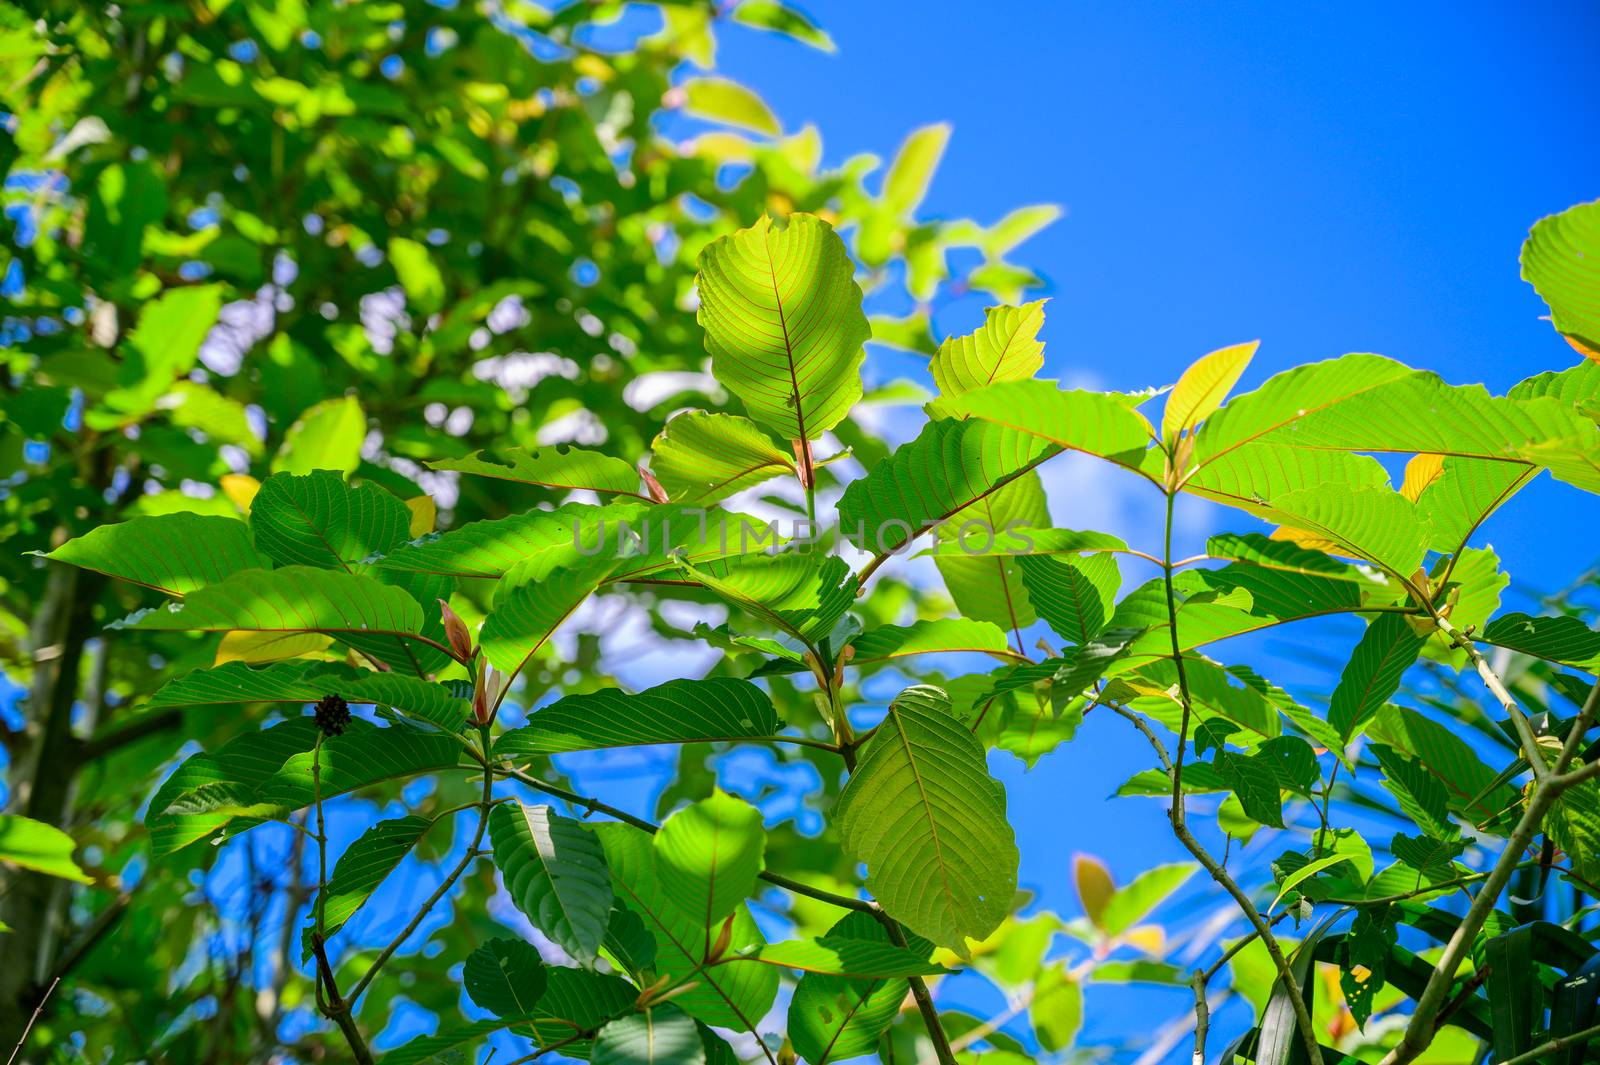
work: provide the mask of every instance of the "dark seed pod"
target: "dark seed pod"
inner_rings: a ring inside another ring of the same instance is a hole
[[[337,694],[325,695],[315,706],[315,720],[318,727],[325,735],[332,736],[342,735],[351,720],[351,714],[345,700]]]

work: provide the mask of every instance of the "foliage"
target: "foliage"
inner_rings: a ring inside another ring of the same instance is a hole
[[[1481,524],[1543,470],[1572,490],[1600,492],[1599,364],[1588,360],[1496,395],[1368,354],[1294,367],[1241,394],[1255,343],[1212,351],[1158,392],[1101,394],[1041,381],[1044,308],[1003,254],[1049,215],[1034,209],[991,228],[915,220],[948,131],[918,130],[869,196],[862,162],[820,172],[814,132],[787,136],[751,90],[680,66],[707,63],[721,9],[663,4],[660,30],[616,51],[593,42],[623,9],[247,4],[43,10],[43,29],[6,15],[12,186],[30,189],[9,267],[19,286],[3,432],[21,473],[5,485],[7,669],[30,686],[0,839],[7,880],[3,1020],[15,1037],[56,976],[67,984],[32,1036],[100,1060],[472,1060],[486,1051],[615,1062],[1025,1061],[1096,1050],[1083,1022],[1097,988],[1135,982],[1190,988],[1195,1052],[1267,1061],[1515,1056],[1578,1033],[1575,982],[1591,959],[1584,896],[1600,894],[1600,761],[1587,742],[1600,708],[1600,635],[1584,619],[1584,581],[1533,616],[1499,609],[1508,577],[1476,538]],[[1092,714],[1147,741],[1151,759],[1115,801],[1158,796],[1191,862],[1147,868],[1124,883],[1087,855],[1073,866],[1082,919],[1064,920],[1019,891],[1019,857],[993,750],[1033,763],[1075,738]],[[1068,451],[1100,460],[1165,503],[1147,543],[1053,526],[1039,466]],[[1361,619],[1314,699],[1272,683],[1231,640],[1333,616]],[[919,431],[891,449],[867,408],[906,392],[862,376],[868,338],[923,350],[936,388]],[[570,759],[663,745],[678,751],[678,774],[649,817],[629,797],[580,793]],[[1001,300],[970,335],[932,344],[926,314],[963,243],[987,254],[966,279]],[[623,682],[601,638],[634,620],[674,655],[674,675],[645,688]],[[1545,241],[1590,239],[1591,226],[1539,223],[1523,264],[1575,344],[1584,338]],[[806,775],[805,828],[722,770],[745,755]],[[1173,555],[1174,505],[1186,494],[1232,509],[1241,524],[1190,559]],[[823,31],[783,4],[745,2],[731,20],[831,48]],[[1231,907],[1179,952],[1168,941],[1184,901],[1217,893]],[[901,272],[918,311],[900,321],[870,320],[862,300]],[[989,1020],[952,1008],[944,987],[981,980],[1008,1002]],[[685,145],[665,138],[652,120],[666,104],[718,125]],[[426,866],[426,898],[399,893]]]

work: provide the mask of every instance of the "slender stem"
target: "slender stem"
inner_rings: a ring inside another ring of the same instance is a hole
[[[327,875],[326,837],[321,790],[320,765],[320,754],[325,735],[319,730],[313,752],[312,772],[314,787],[314,802],[319,869],[317,894],[315,903],[314,924],[316,934],[320,937],[325,934],[324,915]]]
[[[317,966],[319,983],[327,988],[327,1003],[319,1003],[322,1012],[339,1027],[358,1065],[374,1065],[374,1059],[352,1015],[350,1000],[346,1000],[340,995],[332,968],[326,954],[325,944],[320,932],[313,932],[311,939]]]
[[[956,1060],[949,1039],[942,1026],[935,1003],[925,981],[919,976],[912,976],[909,981],[912,994],[934,1047],[936,1058],[940,1065],[956,1065]],[[908,943],[899,923],[880,910],[875,914],[894,945],[903,949],[908,948]]]
[[[1205,1065],[1210,1012],[1206,994],[1206,978],[1204,973],[1198,969],[1192,974],[1191,983],[1195,1001],[1195,1015],[1193,1065]]]
[[[1447,944],[1422,993],[1397,1045],[1382,1059],[1382,1065],[1403,1065],[1415,1059],[1432,1041],[1437,1028],[1435,1022],[1444,1004],[1459,968],[1517,868],[1523,864],[1522,857],[1542,823],[1544,815],[1566,789],[1600,774],[1600,761],[1585,764],[1568,773],[1568,768],[1600,709],[1600,684],[1595,684],[1573,724],[1549,775],[1537,782],[1523,814],[1513,830],[1502,853]]]
[[[26,1043],[46,1004],[60,981],[58,976],[49,986],[35,1007],[12,1052],[8,1058],[7,1065],[13,1065],[22,1049]]]
[[[1600,1025],[1595,1025],[1573,1033],[1556,1037],[1533,1049],[1504,1061],[1499,1065],[1528,1065],[1559,1050],[1588,1042],[1600,1036]]]
[[[352,1004],[358,1000],[383,966],[396,951],[416,930],[432,909],[450,890],[456,882],[481,855],[479,848],[485,835],[493,803],[492,791],[495,773],[486,753],[490,746],[489,725],[479,725],[479,732],[483,747],[483,786],[478,823],[474,836],[462,858],[424,903],[407,925],[384,949],[350,992],[349,999]]]
[[[1187,827],[1185,812],[1185,800],[1182,788],[1182,772],[1193,705],[1187,678],[1179,631],[1172,554],[1173,521],[1176,492],[1168,489],[1166,499],[1162,564],[1168,612],[1171,651],[1176,670],[1182,711],[1175,759],[1171,766],[1172,790],[1169,819],[1176,837],[1235,901],[1265,946],[1288,996],[1296,1018],[1296,1028],[1311,1062],[1320,1061],[1320,1050],[1308,1007],[1288,961],[1265,919],[1248,896],[1222,865],[1215,860]]]
[[[1453,627],[1441,613],[1434,611],[1433,616],[1436,624],[1455,646],[1464,651],[1472,662],[1481,680],[1505,710],[1513,723],[1534,772],[1536,780],[1543,781],[1550,773],[1544,750],[1534,732],[1530,721],[1471,639]]]

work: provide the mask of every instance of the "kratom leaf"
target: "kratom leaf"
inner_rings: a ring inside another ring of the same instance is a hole
[[[781,226],[765,216],[753,226],[710,243],[700,255],[698,315],[716,379],[742,400],[753,419],[786,440],[809,440],[834,427],[861,397],[860,368],[870,330],[861,308],[861,294],[842,241],[827,223],[812,215],[796,213]]]
[[[320,750],[320,795],[324,800],[376,784],[456,767],[461,762],[462,748],[456,738],[442,733],[401,726],[379,728],[360,718],[350,722],[343,734],[326,738]],[[290,755],[257,789],[257,800],[290,812],[312,804],[318,792],[312,771],[313,752],[308,750]]]
[[[893,917],[934,942],[964,954],[967,938],[984,939],[1008,913],[1016,886],[1017,850],[1005,813],[1004,791],[988,773],[981,746],[951,714],[948,696],[937,688],[921,686],[906,689],[892,702],[882,725],[860,752],[858,764],[836,806],[836,820],[846,851],[868,866],[867,888]]]
[[[620,977],[569,967],[551,966],[546,969],[547,978],[544,992],[537,1002],[534,1019],[528,1026],[540,1046],[545,1047],[578,1033],[594,1030],[610,1019],[633,1011],[639,990]],[[588,1055],[590,1044],[586,1039],[564,1045],[560,1053],[581,1058]]]
[[[732,13],[733,20],[742,24],[779,33],[812,46],[824,52],[835,52],[835,46],[830,36],[801,12],[780,0],[744,0]]]
[[[1582,362],[1564,371],[1542,373],[1526,379],[1511,388],[1507,394],[1510,399],[1528,399],[1546,397],[1558,399],[1569,404],[1586,417],[1600,422],[1600,364],[1593,360]]]
[[[469,996],[475,1004],[502,1018],[519,1019],[533,1015],[547,984],[546,968],[535,946],[522,941],[496,938],[479,945],[468,957],[464,967],[462,981]]]
[[[1102,631],[1111,615],[1121,579],[1115,558],[1107,553],[1080,557],[1064,556],[1024,556],[1017,559],[1023,584],[1034,609],[1061,638],[1073,644],[1085,644]]]
[[[0,866],[10,865],[58,878],[93,884],[93,879],[85,874],[73,859],[77,844],[71,836],[52,825],[20,815],[0,814]]]
[[[1426,639],[1412,628],[1405,616],[1397,613],[1379,614],[1368,627],[1352,653],[1331,696],[1328,719],[1346,744],[1362,732],[1365,726],[1398,689],[1404,673],[1417,660]]]
[[[879,1035],[893,1022],[909,990],[904,979],[872,980],[807,972],[798,983],[788,1010],[788,1032],[798,1054],[813,1065],[852,1058],[875,1049]],[[865,913],[852,912],[831,927],[825,939],[829,941],[852,940],[866,945],[885,946],[891,945],[882,924]],[[919,937],[908,935],[909,953],[919,960],[927,957],[933,946]]]
[[[654,456],[650,469],[672,501],[708,506],[770,478],[797,471],[794,453],[778,447],[760,426],[748,419],[735,415],[691,410],[671,418],[652,446]]]
[[[459,729],[470,709],[469,701],[455,695],[449,687],[396,673],[377,673],[329,663],[313,662],[284,662],[257,668],[240,661],[212,668],[195,670],[162,686],[147,703],[150,709],[263,702],[290,704],[312,704],[328,695],[338,695],[350,704],[370,703],[388,706],[451,731]]]
[[[464,1060],[467,1049],[475,1046],[488,1037],[522,1023],[516,1018],[489,1018],[446,1029],[435,1035],[420,1036],[383,1055],[383,1065],[457,1065]]]
[[[1384,770],[1383,784],[1395,797],[1404,813],[1429,836],[1446,840],[1455,838],[1460,832],[1448,819],[1448,795],[1444,785],[1429,772],[1419,760],[1408,757],[1382,744],[1373,744],[1372,749]]]
[[[333,471],[322,470],[303,476],[277,474],[266,479],[254,497],[249,520],[251,533],[259,550],[281,566],[305,566],[353,571],[367,558],[387,551],[408,539],[410,514],[398,498],[372,483],[353,486]]]
[[[947,521],[958,528],[961,521],[979,520],[966,509],[1007,485],[1060,450],[1037,437],[981,420],[940,420],[929,422],[918,436],[871,469],[867,476],[848,485],[838,505],[843,534],[862,549],[881,554],[895,551],[909,541]],[[992,542],[1007,529],[989,525],[986,539]]]
[[[1042,1049],[1050,1053],[1062,1051],[1072,1046],[1082,1025],[1083,1015],[1082,984],[1063,965],[1055,964],[1045,969],[1037,979],[1033,997],[1029,1006],[1029,1016]]]
[[[43,556],[180,597],[244,571],[268,569],[272,561],[253,546],[247,526],[236,519],[179,512],[165,515],[135,517],[119,523],[100,526]]]
[[[885,206],[897,216],[906,216],[922,203],[949,138],[951,129],[946,123],[935,123],[920,128],[909,134],[898,150],[885,176],[881,198]]]
[[[709,678],[702,680],[673,680],[633,695],[612,689],[567,696],[531,714],[527,725],[501,734],[494,746],[495,757],[520,761],[541,755],[642,745],[755,739],[775,735],[781,726],[768,696],[749,681],[727,678]]]
[[[610,1021],[599,1031],[590,1057],[591,1065],[706,1065],[706,1057],[699,1030],[690,1016],[676,1006],[667,1003]]]
[[[753,91],[729,79],[718,77],[693,77],[684,82],[682,87],[685,97],[684,112],[695,117],[773,136],[781,136],[782,130],[777,119],[765,102]]]
[[[856,580],[847,563],[837,555],[792,551],[777,555],[751,555],[713,561],[698,566],[685,562],[681,566],[687,576],[699,582],[715,595],[801,640],[811,642],[823,639],[855,601]]]
[[[1162,420],[1161,435],[1164,440],[1172,441],[1181,433],[1191,430],[1217,410],[1249,364],[1259,345],[1259,340],[1216,350],[1202,357],[1186,369],[1167,398]]]
[[[1454,553],[1461,548],[1478,526],[1532,479],[1538,472],[1536,467],[1479,459],[1448,457],[1442,460],[1439,472],[1420,493],[1416,501],[1419,516],[1428,522],[1432,531],[1431,547],[1436,550]]]
[[[1043,344],[1036,337],[1044,321],[1044,299],[1016,307],[1002,306],[986,308],[984,325],[971,334],[946,339],[932,359],[930,369],[939,392],[946,396],[971,391],[997,382],[1030,379],[1043,366]]]
[[[606,958],[634,977],[642,980],[646,970],[653,969],[657,951],[655,939],[638,914],[629,909],[621,900],[614,900],[604,942]]]
[[[1545,830],[1570,860],[1574,871],[1586,880],[1600,871],[1600,785],[1589,779],[1564,791],[1551,808],[1545,822]]]
[[[617,897],[642,919],[657,943],[656,968],[660,974],[681,980],[700,970],[709,948],[720,937],[722,928],[705,928],[693,917],[682,912],[668,897],[657,874],[655,852],[649,835],[628,825],[612,822],[594,826],[604,846]],[[707,1024],[750,1031],[771,1006],[777,990],[778,974],[772,967],[757,965],[722,965],[703,970],[695,985],[672,999],[692,1015]],[[766,944],[745,906],[736,908],[726,949],[729,954],[746,953]]]
[[[852,642],[854,653],[850,664],[862,668],[883,665],[902,658],[922,654],[980,652],[1003,658],[1014,657],[1008,648],[1006,634],[992,623],[961,618],[921,619],[908,626],[885,626],[867,631]]]
[[[1127,931],[1168,898],[1192,876],[1198,867],[1190,862],[1156,866],[1141,873],[1125,886],[1116,889],[1106,904],[1101,915],[1100,924],[1110,935],[1118,935]]]
[[[285,433],[283,443],[270,465],[273,472],[305,475],[320,470],[332,470],[342,474],[353,473],[360,463],[361,448],[367,434],[367,418],[358,400],[352,395],[325,400],[307,409]]]
[[[607,553],[580,560],[570,568],[548,569],[548,561],[536,556],[512,568],[496,587],[491,610],[479,632],[479,646],[491,665],[507,675],[514,675],[542,648],[561,624],[588,599],[619,564],[619,560]]]
[[[1047,502],[1037,473],[1027,473],[954,515],[941,529],[934,561],[959,611],[970,619],[989,622],[1016,631],[1037,620],[1022,580],[1017,555],[1003,549],[1009,541],[1025,541],[1027,529],[1049,525]]]
[[[593,833],[579,822],[560,816],[547,806],[526,806],[515,800],[495,806],[490,816],[489,831],[496,865],[502,872],[508,893],[532,924],[582,964],[592,966],[606,932],[612,905],[612,891],[602,846]]]
[[[1370,561],[1402,579],[1410,577],[1420,565],[1432,536],[1431,527],[1415,505],[1393,490],[1376,487],[1351,488],[1338,484],[1325,484],[1313,489],[1303,489],[1275,497],[1271,509],[1295,524],[1337,544],[1349,555]]]
[[[558,445],[539,449],[514,448],[501,452],[476,452],[465,458],[433,461],[428,464],[432,469],[450,471],[548,488],[559,491],[590,490],[602,495],[628,496],[648,500],[639,490],[639,475],[628,462],[605,454],[567,445]]]
[[[426,621],[422,608],[407,592],[362,575],[297,566],[267,571],[246,570],[187,595],[181,606],[138,614],[112,627],[177,631],[319,632],[340,640],[390,665],[403,665],[425,656],[432,661],[444,657],[423,644],[421,633]]]
[[[1534,617],[1520,613],[1512,613],[1493,619],[1480,636],[1484,641],[1550,661],[1583,668],[1600,663],[1600,633],[1590,627],[1579,618],[1570,616]]]
[[[1488,824],[1515,801],[1515,793],[1507,784],[1496,782],[1496,772],[1485,764],[1469,745],[1449,728],[1410,709],[1389,706],[1380,709],[1367,731],[1373,739],[1417,760],[1447,791],[1450,808],[1474,824]]]
[[[1600,308],[1594,294],[1600,290],[1600,201],[1579,204],[1541,219],[1533,226],[1521,252],[1521,277],[1532,285],[1551,310],[1551,323],[1577,350],[1600,362]]]
[[[1134,409],[1139,398],[1107,393],[1061,390],[1053,381],[1005,381],[957,395],[946,395],[928,405],[929,415],[936,418],[977,418],[1026,433],[1058,447],[1094,455],[1141,473],[1144,457],[1153,433],[1149,423]]]
[[[714,929],[735,911],[754,890],[756,879],[765,864],[766,837],[760,812],[743,800],[716,789],[710,797],[678,810],[664,822],[653,838],[656,874],[662,890],[674,906],[708,929]]]
[[[334,867],[321,900],[324,938],[332,938],[366,902],[388,876],[406,857],[432,826],[432,819],[412,815],[376,822],[347,848]],[[307,937],[303,953],[306,958],[310,957],[310,943]],[[307,927],[307,936],[315,926],[315,919]]]
[[[225,287],[215,284],[170,287],[146,302],[122,350],[125,357],[117,380],[120,386],[106,393],[99,405],[105,409],[90,409],[84,419],[91,428],[105,430],[135,421],[152,412],[171,387],[195,366],[201,345],[218,318]]]
[[[911,950],[890,944],[845,936],[827,936],[822,938],[785,941],[767,945],[729,960],[728,964],[760,963],[809,973],[869,980],[945,974],[950,971]]]

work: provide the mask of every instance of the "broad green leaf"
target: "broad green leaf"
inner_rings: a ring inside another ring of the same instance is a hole
[[[517,1018],[489,1018],[445,1029],[434,1035],[420,1036],[383,1055],[383,1065],[455,1065],[467,1059],[467,1052],[490,1036],[518,1025],[522,1021]]]
[[[716,379],[742,400],[754,420],[787,440],[811,440],[837,425],[861,397],[860,368],[870,330],[860,307],[861,295],[842,242],[827,223],[812,215],[794,214],[781,227],[765,215],[756,225],[710,243],[700,256],[698,315]]]
[[[1584,668],[1600,663],[1600,634],[1579,618],[1570,616],[1534,617],[1522,613],[1512,613],[1493,619],[1480,636],[1486,642],[1558,663]]]
[[[852,642],[853,654],[851,664],[861,668],[885,665],[906,657],[923,654],[982,652],[1001,658],[1015,657],[1008,649],[1006,633],[992,623],[961,618],[919,620],[908,626],[885,626],[867,631]]]
[[[598,824],[595,829],[603,844],[617,897],[642,919],[657,943],[657,972],[681,980],[700,970],[709,950],[720,937],[722,929],[703,926],[694,917],[683,913],[668,897],[657,874],[655,852],[649,835],[628,825],[613,822]],[[723,965],[702,971],[695,986],[672,999],[698,1020],[716,1026],[750,1031],[771,1007],[778,985],[778,971],[763,965]],[[745,906],[735,910],[726,952],[733,954],[748,953],[766,943]]]
[[[1539,220],[1533,226],[1521,252],[1521,277],[1531,284],[1550,308],[1552,324],[1577,350],[1600,362],[1600,305],[1595,295],[1600,289],[1600,201],[1580,204]]]
[[[1600,361],[1584,361],[1564,371],[1542,373],[1526,379],[1511,388],[1506,395],[1513,399],[1529,399],[1543,397],[1555,398],[1567,403],[1586,417],[1600,422]]]
[[[782,135],[782,129],[776,117],[766,103],[754,91],[726,78],[705,76],[688,79],[681,87],[685,96],[684,111],[692,116],[776,137]]]
[[[664,1004],[610,1021],[599,1031],[590,1057],[591,1065],[706,1065],[706,1057],[699,1030],[689,1015],[674,1005]]]
[[[967,521],[982,524],[983,516],[968,509],[1024,475],[1060,450],[1037,437],[986,421],[946,419],[929,422],[918,436],[872,468],[866,477],[849,484],[839,502],[839,513],[843,534],[862,549],[877,553],[891,553],[926,531],[948,523],[957,530]],[[1006,530],[1004,526],[988,525],[983,539],[990,547]],[[951,530],[940,528],[941,537]]]
[[[1269,914],[1285,896],[1305,881],[1326,869],[1346,862],[1348,858],[1343,854],[1334,854],[1307,862],[1284,878],[1279,885],[1278,891],[1268,908]]]
[[[921,686],[907,689],[894,699],[877,731],[862,748],[856,768],[837,803],[836,820],[845,850],[868,867],[867,888],[892,916],[932,941],[964,954],[967,938],[986,938],[1009,912],[1015,890],[1018,854],[1005,812],[1004,790],[988,773],[981,744],[951,715],[948,695],[936,688]]]
[[[280,566],[299,565],[353,571],[371,556],[384,553],[408,539],[410,515],[404,503],[373,483],[351,486],[338,474],[324,469],[305,476],[278,474],[265,479],[252,501],[249,524],[257,548]]]
[[[195,366],[201,345],[218,318],[224,290],[219,284],[172,287],[145,304],[128,340],[121,348],[125,356],[118,373],[118,387],[108,392],[101,401],[105,410],[89,410],[84,419],[91,428],[105,430],[135,421],[154,411],[159,400]]]
[[[1121,579],[1115,558],[1107,553],[1084,556],[1024,556],[1017,559],[1022,581],[1034,609],[1061,638],[1073,644],[1085,644],[1102,631],[1110,617]]]
[[[673,417],[652,445],[653,457],[651,471],[672,501],[708,506],[775,476],[795,473],[797,462],[792,452],[779,448],[759,425],[738,415],[689,411]]]
[[[549,562],[536,556],[512,568],[495,588],[491,610],[479,632],[480,650],[497,670],[513,676],[543,647],[559,626],[591,596],[621,562],[607,553],[583,559],[573,566],[549,571]]]
[[[189,594],[178,607],[139,613],[112,627],[177,631],[319,632],[338,639],[387,664],[399,666],[413,662],[432,649],[420,645],[425,619],[421,605],[404,591],[361,575],[296,566],[267,571],[247,570]]]
[[[994,548],[1025,542],[1028,529],[1049,526],[1048,504],[1038,474],[1029,473],[1010,482],[953,515],[940,529],[934,561],[959,611],[968,618],[992,623],[1017,632],[1037,618],[1022,579],[1018,555]]]
[[[321,900],[324,938],[332,938],[366,902],[377,889],[420,841],[434,823],[431,819],[413,815],[376,822],[347,848],[334,867]],[[308,934],[315,926],[314,919],[307,928]]]
[[[1117,889],[1106,904],[1101,916],[1101,924],[1109,934],[1118,935],[1128,930],[1164,901],[1193,875],[1198,867],[1190,862],[1156,866],[1143,872],[1128,884]]]
[[[879,1037],[894,1020],[909,989],[905,979],[868,980],[808,971],[800,980],[788,1009],[788,1034],[801,1058],[813,1065],[852,1058],[875,1049]],[[888,936],[881,923],[866,913],[852,912],[831,927],[824,941],[852,940],[866,946],[890,947]],[[911,935],[909,954],[918,960],[926,958],[933,947],[926,941]]]
[[[51,825],[19,815],[0,814],[0,865],[12,865],[54,877],[92,884],[94,880],[85,874],[73,859],[77,844],[70,835]]]
[[[387,246],[388,259],[405,292],[408,306],[413,312],[425,316],[440,311],[446,297],[445,283],[440,270],[425,245],[403,237],[390,237]]]
[[[1204,573],[1201,582],[1225,590],[1242,589],[1251,595],[1251,612],[1282,618],[1304,617],[1311,613],[1327,613],[1353,610],[1372,598],[1384,598],[1387,590],[1371,575],[1318,551],[1308,550],[1293,543],[1254,534],[1213,536],[1206,544],[1209,555],[1235,563]]]
[[[361,448],[367,434],[367,418],[358,400],[353,395],[326,400],[306,410],[286,432],[283,443],[271,464],[272,472],[304,475],[320,470],[331,470],[347,475],[355,471],[360,462]]]
[[[464,458],[440,460],[427,463],[431,468],[549,488],[559,491],[588,490],[601,494],[649,499],[639,493],[639,474],[629,463],[609,455],[567,445],[534,449],[517,448],[495,452],[476,452]]]
[[[745,0],[733,10],[732,19],[742,24],[779,33],[828,53],[835,52],[835,46],[830,36],[803,13],[792,6],[779,0]]]
[[[760,963],[809,973],[869,980],[945,974],[948,970],[907,948],[845,936],[827,936],[819,938],[785,941],[764,946],[752,952],[729,959],[728,964]]]
[[[536,948],[520,940],[494,938],[476,948],[468,957],[464,967],[462,980],[466,990],[474,1003],[501,1018],[520,1019],[533,1015],[547,985],[547,970]]]
[[[1082,391],[1061,390],[1053,381],[1004,381],[958,395],[946,395],[927,405],[930,416],[937,418],[976,418],[1027,433],[1060,448],[1092,454],[1140,473],[1152,434],[1150,424],[1134,409],[1139,397]]]
[[[230,662],[217,667],[195,670],[164,685],[149,698],[149,709],[254,703],[310,704],[328,695],[338,695],[350,704],[370,703],[390,707],[453,732],[461,727],[470,709],[469,701],[456,695],[450,687],[396,673],[378,673],[330,663],[314,662],[281,662],[257,668],[243,662]]]
[[[408,726],[377,727],[361,719],[352,720],[343,734],[326,738],[320,750],[320,795],[324,800],[376,784],[454,768],[461,763],[462,748],[455,737],[432,731],[425,732]],[[257,799],[287,812],[310,806],[319,792],[312,770],[314,754],[308,750],[290,755],[256,790]]]
[[[578,751],[668,743],[734,741],[775,735],[781,726],[768,696],[749,681],[729,678],[709,678],[702,680],[673,680],[636,694],[609,689],[567,696],[531,714],[528,724],[500,735],[494,746],[495,757],[520,761],[543,755]]]
[[[1573,870],[1586,880],[1600,872],[1600,787],[1594,780],[1588,780],[1568,789],[1556,800],[1546,817],[1545,828],[1554,842],[1570,859]]]
[[[1504,782],[1496,783],[1496,772],[1485,764],[1468,743],[1449,728],[1410,709],[1388,706],[1380,709],[1368,730],[1372,739],[1416,759],[1446,789],[1450,808],[1473,824],[1487,824],[1512,805],[1516,797],[1514,790]]]
[[[653,969],[657,952],[657,946],[654,937],[638,914],[631,910],[620,899],[614,901],[605,936],[604,948],[607,959],[637,979],[644,980],[646,972]]]
[[[686,575],[704,585],[709,591],[798,639],[809,642],[823,640],[855,601],[857,580],[841,557],[816,551],[792,551],[777,555],[752,555],[712,561],[697,566],[686,562],[681,565]]]
[[[1039,977],[1029,1007],[1029,1016],[1042,1049],[1050,1053],[1066,1050],[1074,1044],[1083,1021],[1083,996],[1081,983],[1062,964],[1050,965]]]
[[[558,815],[548,806],[526,806],[515,800],[495,806],[490,816],[489,831],[496,865],[502,872],[508,893],[532,924],[583,965],[593,965],[606,931],[613,899],[603,848],[593,833],[579,822]]]
[[[922,203],[947,144],[951,129],[948,124],[936,123],[918,129],[911,133],[901,145],[884,179],[882,198],[884,205],[896,215],[906,215],[913,211]]]
[[[1361,733],[1375,714],[1397,691],[1404,673],[1418,658],[1426,638],[1415,631],[1403,614],[1385,613],[1377,616],[1368,627],[1352,653],[1331,696],[1328,719],[1346,744]]]
[[[1186,369],[1167,397],[1162,420],[1161,433],[1163,439],[1171,442],[1181,433],[1192,430],[1218,409],[1249,364],[1259,345],[1259,340],[1218,349],[1202,357]]]
[[[1432,537],[1432,528],[1417,506],[1395,491],[1378,487],[1353,488],[1340,484],[1324,484],[1317,487],[1290,492],[1276,497],[1271,504],[1272,510],[1294,524],[1340,546],[1343,553],[1375,563],[1400,578],[1409,578],[1420,566]]]
[[[246,524],[235,519],[186,513],[176,513],[157,516],[136,517],[116,524],[102,525],[46,554],[47,558],[105,574],[175,596],[183,596],[205,586],[218,583],[239,572],[270,568],[271,560],[254,548]]]
[[[736,911],[754,889],[757,877],[764,867],[766,838],[760,812],[746,801],[716,789],[709,798],[688,805],[667,818],[653,838],[656,873],[663,892],[679,910],[710,930]]]
[[[570,1037],[576,1032],[592,1031],[602,1026],[610,1019],[628,1014],[635,1008],[638,990],[620,977],[575,968],[552,966],[546,968],[547,977],[544,991],[536,1005],[534,1018],[529,1026],[537,1043],[543,1047]],[[589,1040],[563,1045],[559,1053],[582,1058],[589,1054]]]
[[[1217,755],[1216,768],[1223,781],[1238,799],[1246,815],[1260,824],[1283,828],[1282,803],[1280,783],[1270,767],[1255,758],[1230,751],[1222,751]]]
[[[1503,505],[1537,474],[1537,467],[1453,456],[1442,459],[1439,474],[1432,478],[1416,499],[1419,516],[1429,523],[1432,531],[1431,547],[1435,550],[1453,553],[1461,549],[1479,525]]]
[[[1044,320],[1044,299],[1017,307],[1001,306],[986,309],[984,326],[969,335],[946,339],[932,359],[930,369],[939,392],[946,396],[967,392],[1001,381],[1025,380],[1033,377],[1043,365],[1043,343],[1036,338]]]
[[[1454,839],[1459,833],[1447,816],[1449,797],[1445,786],[1417,759],[1409,757],[1384,745],[1374,743],[1372,749],[1384,770],[1383,784],[1395,797],[1404,813],[1429,836],[1441,839]]]

